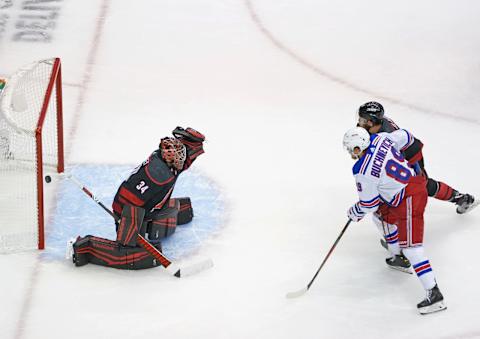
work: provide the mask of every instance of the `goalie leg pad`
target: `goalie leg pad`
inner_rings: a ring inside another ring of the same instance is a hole
[[[74,262],[76,266],[82,266],[88,263],[120,269],[137,270],[155,267],[160,264],[143,248],[139,246],[137,247],[124,246],[115,241],[110,240],[89,235],[82,238],[80,236],[73,245],[74,253]]]
[[[194,216],[191,201],[189,197],[183,197],[179,198],[171,199],[173,200],[178,200],[180,204],[179,209],[177,221],[177,225],[182,225],[191,222]]]
[[[135,247],[137,235],[142,227],[142,223],[145,215],[145,210],[142,208],[127,204],[123,206],[120,222],[117,231],[117,242],[122,245]]]
[[[72,246],[73,250],[73,263],[78,267],[83,266],[89,263],[89,254],[82,250],[84,248],[89,245],[89,236],[83,238],[79,236],[73,244]]]
[[[151,214],[151,219],[148,223],[147,227],[148,239],[153,242],[157,242],[159,240],[167,237],[173,234],[175,231],[177,224],[178,213],[180,208],[180,202],[176,199],[171,199],[168,203],[166,208],[156,211]]]

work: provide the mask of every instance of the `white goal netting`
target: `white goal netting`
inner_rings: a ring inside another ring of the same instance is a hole
[[[0,94],[0,253],[44,247],[44,222],[43,175],[44,171],[53,172],[63,171],[62,109],[61,104],[61,75],[59,59],[48,59],[35,62],[19,70],[6,81],[6,86]]]

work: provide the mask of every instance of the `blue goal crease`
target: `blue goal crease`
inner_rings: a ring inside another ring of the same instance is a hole
[[[50,213],[50,217],[46,230],[46,249],[42,253],[42,258],[55,261],[64,260],[66,244],[67,240],[73,237],[91,235],[114,240],[116,238],[115,227],[112,217],[108,214],[73,183],[66,179],[59,182],[56,194],[56,205]],[[179,176],[172,197],[178,197],[187,196],[191,198],[194,215],[192,222],[177,227],[174,234],[162,242],[163,250],[166,256],[174,260],[187,256],[197,251],[205,240],[212,236],[221,228],[224,214],[224,204],[218,187],[205,175],[193,168]],[[135,166],[125,165],[86,165],[82,164],[67,169],[66,172],[73,175],[101,201],[110,208],[117,189],[121,182],[127,178]]]

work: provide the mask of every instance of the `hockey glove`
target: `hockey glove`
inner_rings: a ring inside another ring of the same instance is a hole
[[[205,136],[201,133],[189,127],[186,129],[182,129],[184,128],[177,126],[172,132],[172,133],[177,139],[182,140],[182,139],[192,143],[201,143],[205,140]]]
[[[356,203],[347,211],[347,215],[351,220],[355,222],[359,222],[365,215],[365,213],[359,208],[358,203]]]
[[[176,127],[172,132],[173,135],[185,145],[187,152],[187,159],[184,166],[184,170],[187,169],[198,156],[204,153],[203,146],[203,141],[205,140],[205,136],[201,133],[189,127],[185,129],[181,127]]]

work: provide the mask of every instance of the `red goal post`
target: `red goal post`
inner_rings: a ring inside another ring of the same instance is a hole
[[[64,172],[63,114],[61,62],[58,57],[34,62],[20,69],[6,80],[6,86],[0,94],[0,183],[3,187],[0,193],[0,252],[9,252],[32,248],[45,249],[45,225],[46,219],[45,206],[44,173]]]

